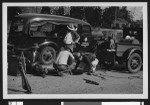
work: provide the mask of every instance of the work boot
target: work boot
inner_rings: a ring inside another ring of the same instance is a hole
[[[88,72],[87,75],[91,75],[91,72]]]
[[[46,77],[46,73],[43,73],[42,76],[44,79]]]

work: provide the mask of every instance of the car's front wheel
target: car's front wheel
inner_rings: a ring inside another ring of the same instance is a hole
[[[137,53],[133,53],[130,57],[127,62],[127,66],[128,70],[132,73],[136,73],[136,72],[140,71],[140,70],[142,66],[142,60],[141,56]]]
[[[42,64],[47,65],[53,63],[56,57],[56,52],[54,48],[49,46],[46,46],[42,48],[40,52],[40,59]]]

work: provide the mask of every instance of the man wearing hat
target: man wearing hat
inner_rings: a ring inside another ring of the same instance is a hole
[[[78,42],[80,39],[80,35],[76,32],[77,30],[77,26],[78,25],[74,24],[71,23],[67,25],[67,31],[66,36],[65,36],[63,41],[65,45],[65,48],[69,48],[71,51],[72,52],[73,52],[73,48],[75,43],[79,43]]]
[[[54,63],[53,64],[54,69],[55,68],[58,73],[58,75],[63,76],[64,72],[70,72],[71,73],[72,68],[73,70],[73,64],[75,63],[72,62],[68,64],[69,59],[71,59],[71,61],[74,61],[74,57],[72,53],[71,53],[69,48],[65,48],[67,49],[60,51]]]

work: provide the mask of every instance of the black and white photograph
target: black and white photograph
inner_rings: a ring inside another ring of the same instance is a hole
[[[56,2],[36,2],[28,3],[30,2],[18,3],[20,2],[10,3],[2,3],[2,25],[3,61],[2,59],[3,67],[3,98],[6,99],[147,99],[148,97],[148,35],[147,6],[147,2],[85,2]],[[137,105],[142,105],[139,101],[140,104],[134,104]]]

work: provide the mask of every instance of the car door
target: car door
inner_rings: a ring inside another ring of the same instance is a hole
[[[78,32],[80,36],[80,38],[79,42],[80,43],[76,44],[76,47],[74,51],[78,51],[89,52],[92,48],[93,38],[91,34],[91,27],[88,25],[79,25],[77,33]]]

